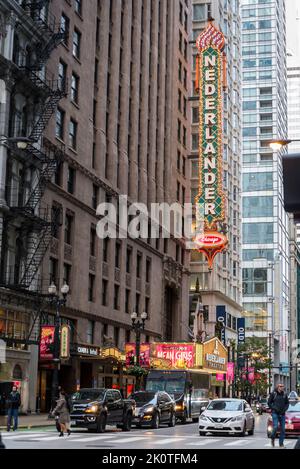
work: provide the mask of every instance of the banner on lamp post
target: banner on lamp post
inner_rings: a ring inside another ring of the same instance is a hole
[[[55,331],[55,327],[53,326],[43,326],[41,327],[40,338],[40,347],[39,345],[40,359],[43,360],[53,360],[54,358],[54,353]]]
[[[60,342],[60,357],[63,359],[69,359],[70,357],[70,328],[68,325],[64,325],[61,327]]]
[[[235,364],[233,362],[229,362],[227,366],[227,379],[228,383],[232,383],[234,380],[235,368]]]

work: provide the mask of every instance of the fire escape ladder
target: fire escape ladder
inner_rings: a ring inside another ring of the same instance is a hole
[[[27,0],[29,1],[24,0],[22,3],[22,7],[25,9],[28,8],[32,11],[35,10],[40,10],[49,3],[49,0],[35,0],[37,1]]]
[[[40,70],[45,64],[49,58],[52,52],[61,42],[66,41],[68,36],[65,32],[59,31],[53,33],[47,42],[45,46],[42,44],[40,44],[40,49],[35,63],[32,67],[37,70]]]
[[[45,190],[47,183],[51,181],[57,169],[59,162],[54,159],[50,159],[44,166],[40,173],[38,181],[36,185],[30,194],[27,200],[24,208],[30,212],[30,213],[34,213],[34,211],[38,205],[41,200]]]
[[[34,231],[28,236],[27,253],[27,259],[22,277],[18,285],[22,288],[28,289],[31,285],[40,267],[46,252],[51,242],[53,230],[60,222],[60,218],[61,210],[58,208],[51,210],[49,216],[49,208],[45,209],[44,221],[41,223],[39,231]]]
[[[62,97],[66,96],[66,92],[65,90],[67,85],[65,84],[62,88],[58,86],[53,88],[41,111],[40,116],[37,121],[34,125],[30,135],[29,136],[30,139],[36,142],[38,141],[46,127],[50,119],[55,111],[57,107],[58,102],[62,99]]]

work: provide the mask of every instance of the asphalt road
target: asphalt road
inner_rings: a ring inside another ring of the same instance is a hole
[[[58,437],[58,433],[52,428],[44,428],[33,431],[24,431],[5,433],[1,434],[7,449],[103,449],[180,449],[189,450],[198,449],[271,449],[270,441],[266,436],[266,415],[256,417],[256,430],[254,436],[239,437],[225,436],[212,436],[200,437],[198,433],[198,424],[188,424],[184,425],[178,424],[175,428],[162,427],[158,430],[138,429],[133,428],[129,433],[122,432],[113,428],[108,429],[105,434],[92,434],[85,431],[79,431],[75,430],[70,437]],[[286,439],[286,449],[293,449],[296,439]],[[275,444],[278,448],[278,439]]]

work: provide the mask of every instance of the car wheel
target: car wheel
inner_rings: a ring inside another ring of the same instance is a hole
[[[155,413],[153,417],[151,428],[154,429],[158,429],[160,424],[160,420],[159,415],[158,413]]]
[[[176,423],[176,417],[175,413],[172,413],[170,420],[168,424],[169,427],[175,427]]]
[[[103,433],[105,432],[106,424],[106,415],[102,413],[99,417],[98,419],[97,426],[97,433]]]
[[[246,421],[244,424],[243,430],[240,434],[241,437],[245,437],[246,435],[247,430]]]
[[[199,435],[202,436],[206,436],[206,432],[199,431]]]
[[[131,413],[127,413],[125,419],[125,421],[122,427],[122,431],[127,432],[131,431],[132,419],[132,415]]]
[[[187,422],[187,418],[188,418],[187,414],[187,410],[185,409],[184,411],[184,415],[181,420],[181,422],[184,426]]]
[[[248,435],[251,436],[253,436],[255,431],[255,423],[253,423],[252,429],[248,431]]]

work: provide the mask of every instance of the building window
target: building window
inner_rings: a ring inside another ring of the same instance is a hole
[[[114,308],[115,310],[119,310],[119,297],[120,289],[119,285],[115,285],[114,288]]]
[[[254,295],[263,296],[267,295],[267,269],[257,268],[244,268],[243,271],[243,294],[250,296]]]
[[[197,4],[193,6],[193,21],[200,21],[207,20],[206,4]]]
[[[114,342],[116,347],[118,348],[119,344],[119,338],[120,332],[120,328],[116,327],[114,329]]]
[[[108,281],[104,279],[103,281],[102,279],[102,304],[103,306],[107,306],[107,301],[108,285]]]
[[[104,240],[103,238],[103,262],[107,262],[108,261],[109,249],[109,245],[110,241],[109,238],[105,238]]]
[[[94,342],[94,328],[95,324],[94,321],[92,321],[88,320],[87,325],[87,333],[86,338],[87,342],[85,343],[92,345]]]
[[[52,205],[51,214],[52,221],[56,221],[59,216],[60,207],[56,204],[55,203]],[[60,229],[59,222],[58,224],[57,222],[52,224],[52,228],[51,233],[53,238],[58,239],[59,239]]]
[[[70,147],[74,150],[76,150],[77,146],[77,128],[78,124],[72,119],[70,119],[69,128],[69,143]]]
[[[141,276],[141,272],[142,258],[142,254],[138,253],[137,255],[137,259],[136,274],[137,278],[140,278]]]
[[[93,226],[90,231],[90,256],[96,257],[96,230]]]
[[[120,242],[116,242],[115,249],[115,267],[119,269],[120,268],[121,258],[121,244]]]
[[[75,9],[76,13],[78,13],[81,17],[82,13],[82,0],[74,0],[75,2]]]
[[[151,259],[147,258],[146,263],[146,281],[148,284],[151,280]]]
[[[132,248],[130,247],[127,248],[126,261],[126,271],[127,273],[131,273],[131,268],[132,252]]]
[[[75,169],[69,166],[68,169],[67,187],[67,191],[71,194],[74,194],[75,190],[75,183],[76,173]]]
[[[130,311],[130,293],[131,293],[129,289],[126,289],[125,294],[125,313],[129,313]]]
[[[59,64],[58,81],[58,85],[60,90],[64,90],[65,89],[67,74],[67,65],[62,61],[60,61]]]
[[[71,282],[71,265],[64,263],[63,272],[63,279],[64,283],[66,283],[70,288]]]
[[[78,59],[80,59],[81,38],[81,33],[76,29],[74,29],[73,36],[73,56],[77,58]]]
[[[91,274],[89,274],[89,282],[88,297],[90,302],[94,302],[94,290],[95,280],[95,276]]]
[[[93,189],[92,200],[92,205],[93,209],[95,209],[96,211],[98,204],[98,200],[99,190],[98,185],[97,187],[94,183],[93,185]]]
[[[146,297],[145,302],[145,311],[147,314],[147,319],[151,318],[150,317],[150,298],[148,297]]]
[[[72,240],[73,228],[74,218],[72,215],[68,214],[66,214],[65,219],[65,235],[64,242],[69,245],[72,245]]]
[[[137,293],[136,296],[136,300],[135,311],[138,315],[139,314],[140,308],[140,294]]]
[[[64,130],[65,116],[65,112],[62,110],[58,108],[56,112],[56,137],[62,139],[60,140],[64,140]]]
[[[68,44],[68,38],[70,22],[69,18],[63,13],[61,17],[60,30],[64,35],[64,42],[67,46]]]
[[[243,244],[259,244],[263,240],[263,244],[274,243],[274,228],[273,223],[264,222],[266,223],[243,223]]]
[[[49,261],[49,282],[50,284],[53,283],[57,285],[58,279],[58,260],[53,258],[50,258]]]
[[[74,73],[72,73],[71,84],[71,99],[74,103],[78,104],[79,98],[79,77]]]
[[[243,217],[248,218],[255,217],[253,218],[262,217],[273,217],[273,196],[252,196],[250,197],[243,197]]]

